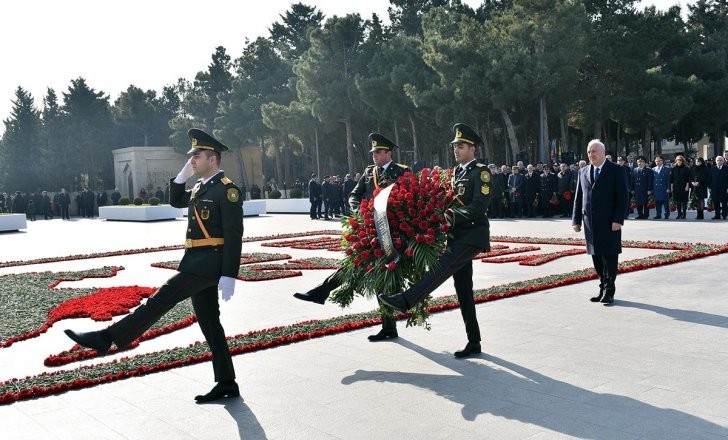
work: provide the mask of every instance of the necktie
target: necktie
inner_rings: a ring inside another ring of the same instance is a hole
[[[600,170],[599,168],[595,168],[594,179],[595,183],[598,180],[599,176]]]
[[[384,168],[380,166],[381,167],[377,167],[377,175],[379,176],[383,176],[384,172]]]

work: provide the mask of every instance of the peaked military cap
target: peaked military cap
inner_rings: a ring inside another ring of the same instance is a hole
[[[483,143],[483,141],[477,133],[469,126],[463,123],[456,123],[453,127],[453,131],[455,135],[454,140],[450,142],[452,144],[460,142],[464,142],[474,146],[476,146]]]
[[[368,137],[371,147],[370,154],[377,150],[385,150],[392,151],[398,147],[396,144],[384,136],[378,133],[370,133]]]
[[[191,148],[186,154],[191,154],[202,150],[215,151],[219,153],[228,150],[228,147],[207,133],[199,129],[193,128],[188,131],[188,136],[191,142]]]

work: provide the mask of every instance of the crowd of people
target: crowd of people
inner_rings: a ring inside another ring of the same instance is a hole
[[[106,191],[95,192],[86,187],[70,195],[64,187],[54,193],[41,190],[29,193],[20,191],[10,192],[0,192],[0,213],[8,213],[25,214],[28,220],[35,221],[41,216],[47,221],[59,217],[64,220],[70,220],[71,211],[76,216],[87,218],[93,218],[98,216],[98,208],[109,205],[118,205],[121,195],[118,189],[114,189],[110,194]],[[162,203],[168,202],[168,192],[163,191],[161,187],[157,187],[154,197],[159,198]],[[146,190],[141,189],[138,196],[146,200],[148,196]]]
[[[346,174],[343,180],[339,175],[325,176],[320,184],[316,173],[312,174],[308,184],[309,200],[311,204],[310,215],[311,219],[321,219],[330,220],[342,215],[349,215],[350,211],[348,200],[351,193],[354,189],[361,177],[361,173],[357,173],[353,179],[351,174]]]
[[[728,212],[726,205],[728,198],[728,167],[724,156],[706,160],[700,157],[686,159],[684,155],[677,155],[673,163],[658,155],[650,162],[643,156],[616,157],[616,161],[608,154],[605,159],[624,167],[631,200],[624,218],[645,219],[670,219],[673,211],[676,219],[685,219],[688,208],[697,210],[696,219],[704,219],[704,210],[715,211],[714,219],[726,219]],[[525,165],[521,161],[514,166],[489,164],[489,168],[493,176],[493,194],[489,208],[489,218],[571,217],[573,208],[573,198],[578,179],[578,171],[588,164],[583,160],[575,164],[555,163],[551,165],[540,163]],[[650,211],[654,209],[654,215],[650,218]]]

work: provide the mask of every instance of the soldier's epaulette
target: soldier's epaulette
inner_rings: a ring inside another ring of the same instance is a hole
[[[368,165],[365,169],[365,170],[367,169],[371,169],[375,167],[375,165],[371,164],[373,165]]]
[[[224,185],[228,185],[233,183],[233,181],[227,177],[222,177],[224,178],[221,178],[220,182],[224,184]]]
[[[409,169],[409,166],[397,163],[396,164],[397,166],[404,169]]]
[[[480,167],[487,167],[487,165],[480,163],[476,163],[475,166]]]

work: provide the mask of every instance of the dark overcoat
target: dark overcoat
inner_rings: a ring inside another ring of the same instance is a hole
[[[621,253],[621,230],[612,232],[612,223],[623,224],[628,202],[628,188],[626,174],[622,167],[606,159],[597,180],[593,182],[590,173],[592,166],[588,165],[579,170],[579,178],[575,193],[574,209],[572,219],[572,225],[583,225],[586,241],[587,253],[591,255],[613,255]]]

